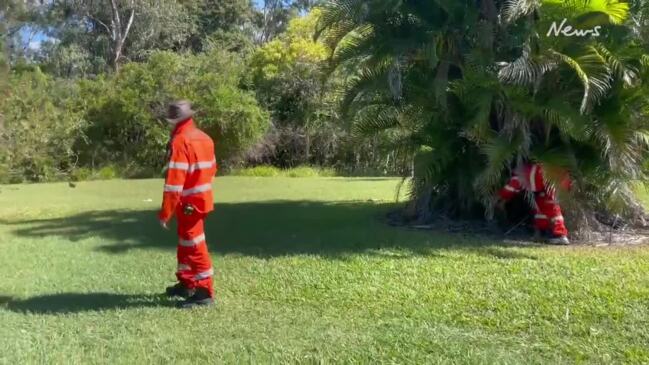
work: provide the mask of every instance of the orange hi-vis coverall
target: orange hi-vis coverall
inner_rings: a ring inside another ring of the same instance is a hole
[[[565,225],[560,206],[556,199],[556,191],[547,185],[544,178],[542,165],[538,164],[525,164],[521,168],[517,168],[507,185],[500,191],[499,196],[505,201],[509,201],[522,191],[525,190],[533,193],[535,198],[534,217],[534,224],[535,228],[541,231],[549,231],[554,237],[564,237],[568,235],[568,231]],[[567,176],[561,183],[563,188],[570,189],[571,182]]]
[[[177,259],[178,265],[176,275],[180,283],[189,289],[205,288],[213,297],[213,285],[212,281],[213,269],[206,242],[204,227],[204,220],[207,214],[214,209],[212,189],[212,181],[217,171],[217,166],[214,149],[214,144],[211,138],[196,127],[192,119],[178,123],[173,131],[170,144],[169,161],[167,168],[162,207],[158,217],[160,221],[167,222],[176,214],[179,240],[177,251]]]

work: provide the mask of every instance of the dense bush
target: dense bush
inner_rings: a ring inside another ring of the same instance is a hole
[[[333,177],[337,175],[336,171],[331,168],[319,168],[307,166],[301,166],[289,169],[280,169],[274,166],[263,165],[249,168],[231,170],[230,175],[236,176],[259,177],[275,177],[279,176],[296,178],[319,177]]]
[[[0,171],[0,182],[43,181],[73,179],[127,177],[148,177],[160,175],[170,130],[163,118],[168,102],[177,99],[188,99],[194,102],[197,124],[216,140],[218,162],[226,169],[239,161],[243,153],[260,140],[268,128],[269,120],[267,113],[259,107],[253,94],[239,87],[245,64],[235,55],[216,50],[210,53],[195,56],[161,52],[152,55],[148,63],[127,63],[119,74],[75,81],[54,78],[43,73],[36,67],[24,67],[19,70],[15,69],[9,80],[9,95],[0,101],[0,113],[4,122],[0,131],[0,161],[3,167]]]
[[[38,38],[47,33],[49,38],[22,45],[19,39],[0,39],[8,42],[6,57],[0,52],[0,90],[12,90],[12,96],[0,99],[0,123],[5,120],[2,138],[7,142],[0,150],[0,158],[6,162],[0,169],[1,181],[38,181],[60,179],[95,179],[102,167],[109,166],[121,177],[142,178],[160,175],[170,130],[162,118],[167,102],[176,99],[189,99],[195,104],[198,125],[217,141],[217,156],[223,172],[246,166],[271,165],[284,169],[306,165],[331,167],[347,174],[393,174],[403,172],[405,166],[386,138],[356,138],[339,112],[340,87],[348,78],[343,72],[328,80],[330,48],[323,42],[314,40],[316,25],[322,12],[317,8],[297,16],[296,12],[283,13],[280,27],[262,28],[263,35],[254,32],[255,10],[247,1],[211,1],[182,3],[174,0],[136,3],[136,21],[118,60],[113,59],[116,44],[107,33],[113,14],[80,2],[61,8],[62,2],[25,3],[25,11],[13,14],[1,26],[31,32]],[[38,125],[45,133],[22,134],[23,123]],[[13,75],[8,82],[2,77],[10,67]],[[10,147],[23,142],[30,146],[15,150]],[[37,83],[23,81],[30,78],[41,78]]]
[[[322,13],[317,7],[307,15],[291,20],[285,33],[255,51],[250,62],[250,76],[259,100],[271,113],[273,126],[262,142],[247,155],[247,162],[254,164],[270,164],[283,168],[292,168],[302,165],[330,166],[349,174],[365,173],[380,174],[400,174],[404,169],[402,161],[396,157],[389,139],[375,136],[369,139],[352,135],[349,126],[339,113],[340,95],[339,90],[346,81],[345,73],[332,74],[327,59],[332,50],[323,42],[314,40],[317,22]]]
[[[0,127],[0,165],[4,167],[0,173],[0,181],[4,183],[10,182],[33,181],[49,181],[65,178],[78,161],[74,146],[77,141],[85,139],[82,132],[86,126],[83,112],[75,101],[79,96],[77,87],[71,81],[57,80],[44,74],[37,68],[31,71],[14,74],[8,79],[11,86],[6,98],[0,100],[0,112],[3,116],[3,123]]]
[[[281,171],[278,167],[264,165],[264,166],[251,167],[251,168],[236,169],[231,171],[230,175],[236,176],[257,177],[275,177],[280,175]]]
[[[240,78],[244,71],[241,61],[234,55],[218,51],[199,56],[180,55],[169,52],[160,52],[153,55],[147,63],[127,63],[116,77],[109,79],[86,80],[81,82],[81,91],[90,124],[87,133],[89,142],[79,148],[83,151],[82,161],[92,166],[109,162],[115,162],[125,165],[133,162],[140,168],[154,169],[161,166],[170,129],[163,119],[167,102],[177,99],[190,99],[197,111],[196,120],[198,125],[212,136],[217,143],[217,156],[219,163],[225,167],[237,161],[240,155],[260,139],[268,127],[267,113],[259,107],[253,95],[239,88]]]
[[[306,166],[301,166],[288,170],[284,172],[285,176],[290,177],[297,177],[301,178],[306,177],[332,177],[337,175],[334,169],[328,168],[317,168]]]

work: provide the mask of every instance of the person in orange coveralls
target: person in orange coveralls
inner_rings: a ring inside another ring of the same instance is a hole
[[[213,305],[213,267],[208,251],[204,229],[204,219],[213,209],[212,181],[217,171],[213,140],[209,136],[196,127],[193,120],[194,113],[188,101],[179,101],[171,104],[168,109],[167,121],[173,129],[167,153],[169,160],[167,164],[162,206],[158,218],[162,227],[168,230],[168,223],[175,214],[177,221],[177,231],[179,239],[177,250],[177,284],[167,288],[166,293],[169,297],[181,297],[186,299],[178,304],[180,308]]]
[[[537,233],[550,233],[549,243],[566,245],[570,243],[561,208],[556,199],[556,193],[555,189],[547,185],[543,173],[543,169],[540,164],[532,163],[525,163],[516,167],[511,178],[505,187],[500,190],[499,196],[502,203],[507,202],[523,191],[528,191],[534,194],[535,201],[534,214],[534,226]],[[566,175],[561,182],[561,187],[567,190],[571,188],[571,179]]]

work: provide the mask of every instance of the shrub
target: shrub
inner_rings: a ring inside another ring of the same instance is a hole
[[[134,163],[145,170],[158,169],[162,166],[169,135],[169,127],[161,118],[166,111],[166,104],[172,100],[185,99],[192,101],[197,112],[196,121],[200,127],[215,139],[219,165],[226,166],[259,140],[268,128],[269,120],[267,113],[259,107],[252,93],[242,90],[239,85],[243,69],[242,62],[233,55],[220,51],[197,56],[160,52],[154,53],[146,63],[131,63],[124,66],[119,74],[108,79],[86,80],[81,82],[82,100],[86,106],[87,118],[91,123],[87,131],[88,141],[79,148],[83,150],[82,163],[91,164],[115,163],[122,165]]]
[[[258,167],[246,168],[232,171],[231,175],[237,176],[258,177],[275,177],[281,175],[281,170],[275,167],[271,166],[256,166]]]
[[[281,170],[273,166],[264,165],[255,167],[235,170],[231,171],[230,175],[237,176],[264,177],[275,177],[280,176],[297,178],[320,177],[332,177],[337,175],[335,170],[330,168],[317,168],[306,166],[301,166],[296,168]]]
[[[0,113],[3,117],[3,124],[0,130],[0,162],[6,169],[8,175],[12,176],[11,182],[18,182],[24,179],[28,181],[49,181],[65,179],[74,165],[76,158],[74,148],[76,141],[83,139],[83,133],[86,123],[79,108],[75,106],[75,100],[78,100],[78,89],[73,82],[54,79],[42,73],[38,68],[13,73],[9,81],[10,90],[5,98],[0,99]]]
[[[336,176],[335,170],[328,168],[323,169],[306,166],[301,166],[296,168],[290,169],[284,171],[284,175],[290,177],[304,178],[307,177],[329,177]]]
[[[84,181],[91,180],[93,176],[93,172],[90,168],[81,167],[73,170],[70,176],[71,180],[76,181]]]
[[[120,176],[119,171],[114,165],[107,165],[109,166],[102,167],[96,174],[97,179],[102,180],[108,180],[117,178]]]

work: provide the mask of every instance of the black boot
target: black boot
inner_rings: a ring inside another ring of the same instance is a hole
[[[192,296],[194,291],[185,287],[182,283],[178,283],[173,286],[167,287],[166,290],[166,295],[169,297],[181,297],[186,299]]]
[[[195,290],[193,295],[182,302],[178,303],[178,307],[182,309],[189,309],[202,306],[209,306],[214,304],[214,301],[210,294],[208,290],[203,288],[199,288]]]

